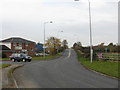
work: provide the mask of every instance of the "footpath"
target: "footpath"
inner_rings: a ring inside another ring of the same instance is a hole
[[[0,90],[3,88],[16,88],[14,78],[12,74],[13,71],[17,68],[23,65],[21,64],[14,64],[10,66],[5,68],[0,68]]]
[[[0,66],[0,90],[2,89],[2,68]]]

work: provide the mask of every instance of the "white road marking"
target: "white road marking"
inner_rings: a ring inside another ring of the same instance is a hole
[[[69,48],[69,52],[68,57],[69,58],[71,54],[71,50]]]

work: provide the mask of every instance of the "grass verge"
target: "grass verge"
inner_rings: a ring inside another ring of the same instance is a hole
[[[7,75],[9,82],[8,86],[6,87],[9,88],[17,88],[15,85],[15,83],[13,75],[12,75],[15,70],[16,69],[23,66],[24,65],[17,65],[19,66],[14,66],[8,70]]]
[[[0,58],[0,60],[9,60],[9,58]]]
[[[9,66],[11,66],[11,64],[0,64],[0,68],[5,68]]]
[[[114,62],[100,61],[94,61],[91,63],[89,62],[91,61],[85,58],[78,52],[77,51],[78,60],[82,65],[88,68],[96,71],[102,73],[113,77],[120,78],[120,73],[118,71],[118,63],[120,66],[120,62]]]
[[[38,60],[51,59],[57,57],[61,55],[59,52],[58,54],[54,55],[47,56],[43,57],[45,56],[32,57],[32,60]],[[0,58],[0,60],[11,60],[8,58]]]
[[[32,60],[41,60],[52,59],[57,57],[61,55],[59,52],[58,54],[49,56],[45,56],[44,58],[44,56],[36,57],[32,57]]]

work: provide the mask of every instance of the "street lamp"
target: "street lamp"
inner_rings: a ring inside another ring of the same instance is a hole
[[[44,58],[45,56],[45,30],[46,28],[45,27],[47,23],[54,23],[51,21],[49,22],[44,22]]]
[[[58,39],[59,37],[59,33],[64,31],[58,31],[57,34]]]
[[[91,5],[90,0],[88,0],[89,6],[89,19],[90,31],[90,60],[92,64],[93,55],[92,42],[92,36],[91,23],[92,25],[91,20]],[[73,0],[76,1],[80,1],[78,0]]]

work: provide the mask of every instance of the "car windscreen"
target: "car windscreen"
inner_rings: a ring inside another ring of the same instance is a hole
[[[20,57],[20,54],[12,54],[13,57]]]
[[[21,54],[21,56],[26,57],[28,55],[26,54]]]

